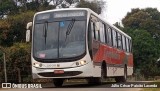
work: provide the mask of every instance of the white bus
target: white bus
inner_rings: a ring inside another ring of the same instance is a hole
[[[68,8],[66,9],[60,9],[50,10],[39,12],[34,15],[33,22],[28,23],[27,28],[27,37],[26,41],[29,41],[30,37],[30,32],[29,27],[33,26],[32,27],[32,48],[31,55],[32,71],[32,75],[33,79],[40,78],[53,78],[54,86],[62,86],[64,79],[79,78],[86,78],[89,83],[98,83],[103,81],[105,77],[114,77],[117,82],[126,81],[128,75],[132,75],[133,71],[133,59],[131,41],[131,37],[126,34],[114,26],[110,24],[103,19],[101,17],[91,10],[86,8]]]

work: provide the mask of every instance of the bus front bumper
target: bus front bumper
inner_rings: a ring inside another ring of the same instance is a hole
[[[93,67],[93,66],[91,62],[82,66],[72,68],[68,68],[54,69],[44,69],[32,67],[32,75],[33,79],[40,78],[79,78],[92,77],[93,75],[93,71],[92,73]],[[55,73],[55,71],[59,71],[59,73]]]

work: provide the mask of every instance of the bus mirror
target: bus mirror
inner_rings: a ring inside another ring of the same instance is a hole
[[[95,25],[96,25],[95,30],[98,31],[100,30],[100,22],[96,22]]]
[[[27,30],[26,33],[26,42],[30,42],[30,30]]]
[[[26,42],[30,42],[31,34],[31,30],[30,30],[32,26],[32,22],[28,22],[30,23],[27,23],[26,30],[27,28],[26,35]]]
[[[30,23],[27,23],[26,29],[29,30],[30,27],[32,27],[32,22],[28,22]]]

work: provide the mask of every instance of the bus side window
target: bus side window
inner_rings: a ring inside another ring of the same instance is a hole
[[[96,40],[99,41],[100,39],[100,32],[99,31],[95,31],[96,36]]]
[[[129,49],[128,38],[126,38],[126,44],[127,52],[129,52]]]
[[[132,40],[130,40],[130,52],[132,52]]]
[[[123,50],[126,51],[126,48],[125,37],[126,36],[122,35],[122,40]]]
[[[96,39],[95,34],[95,27],[93,26],[95,26],[94,22],[91,21],[91,25],[92,37],[94,39]]]
[[[100,30],[95,30],[94,28],[95,33],[95,37],[97,41],[100,41]],[[95,23],[93,24],[95,25]],[[93,26],[95,27],[97,26]]]
[[[103,42],[104,44],[105,40],[105,36],[104,29],[104,24],[102,23],[100,23],[100,38],[101,42]]]
[[[108,44],[108,31],[106,27],[106,25],[104,25],[104,31],[105,43]]]
[[[116,47],[117,49],[117,34],[115,30],[113,30],[112,33],[113,37],[112,35],[113,43],[113,47]]]
[[[91,21],[91,26],[92,34],[92,38],[94,38],[94,39],[99,41],[100,39],[100,31],[98,30],[96,30],[96,26],[95,22]]]
[[[108,44],[111,46],[112,46],[112,42],[113,44],[112,39],[112,29],[110,28],[107,29],[108,40]]]
[[[119,32],[118,34],[118,38],[117,36],[118,40],[117,38],[118,42],[118,48],[121,49],[122,49],[122,41],[121,37],[122,39],[121,35],[122,36]]]
[[[133,51],[131,49],[131,41],[132,40],[128,39],[129,51],[129,52]]]

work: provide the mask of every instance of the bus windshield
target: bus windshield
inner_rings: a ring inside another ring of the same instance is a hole
[[[60,21],[48,22],[40,23],[36,23],[35,25],[33,35],[33,56],[37,58],[44,59],[54,59],[65,58],[69,58],[76,57],[82,55],[85,51],[85,31],[86,21],[84,20],[76,20],[75,18],[73,23],[73,19],[70,20]]]

